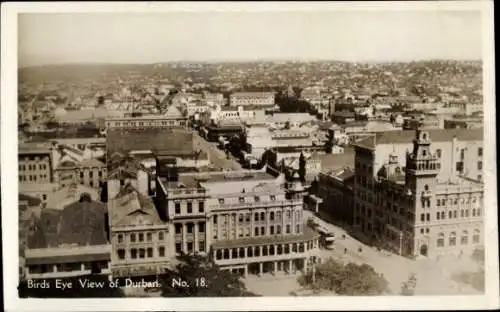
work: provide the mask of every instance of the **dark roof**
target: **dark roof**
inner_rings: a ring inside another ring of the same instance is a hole
[[[42,248],[57,247],[62,244],[93,245],[98,245],[107,244],[107,240],[105,230],[105,220],[106,206],[102,203],[94,201],[87,201],[83,200],[67,206],[61,211],[50,209],[43,209],[40,218],[36,225],[35,233],[28,240],[28,245],[29,249]]]
[[[374,135],[360,141],[353,145],[370,149],[374,149],[376,145],[385,144],[404,144],[411,143],[416,135],[416,130],[407,130],[403,131],[391,131],[379,132]],[[438,142],[451,141],[455,137],[460,141],[478,141],[483,140],[483,128],[477,128],[473,129],[430,129],[424,130],[429,133],[431,142]]]
[[[108,131],[107,138],[107,145],[108,155],[117,152],[125,154],[133,150],[148,150],[162,152],[172,151],[179,152],[193,152],[193,134],[184,129],[178,129],[174,128],[166,129],[158,129],[153,128],[149,129],[113,129]]]
[[[341,111],[337,111],[332,114],[335,117],[341,117],[354,118],[355,116],[356,115],[352,112]]]
[[[299,235],[277,235],[260,237],[240,238],[242,239],[229,240],[217,241],[212,245],[214,249],[239,247],[254,246],[271,244],[290,243],[295,243],[304,242],[319,237],[319,234],[314,231],[304,224],[303,226],[304,230],[304,233]]]
[[[37,206],[41,204],[41,200],[39,198],[23,194],[20,193],[18,197],[19,203],[24,202],[28,202],[28,206]]]

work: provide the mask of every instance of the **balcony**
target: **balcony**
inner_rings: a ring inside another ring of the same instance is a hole
[[[421,193],[421,197],[424,198],[429,198],[433,196],[432,192],[430,191],[422,191]]]

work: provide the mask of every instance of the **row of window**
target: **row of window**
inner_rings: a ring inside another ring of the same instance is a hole
[[[38,274],[60,272],[65,272],[80,271],[82,268],[82,262],[75,262],[73,263],[61,263],[53,265],[52,264],[32,265],[28,266],[28,271],[32,274]],[[90,270],[94,267],[98,269],[108,269],[108,261],[95,261],[93,262],[84,262],[83,265],[84,270]]]
[[[193,223],[186,223],[186,232],[191,234],[192,233],[194,232],[194,229],[196,225]],[[182,234],[183,224],[181,223],[175,223],[174,228],[175,226],[175,234]],[[199,223],[198,224],[198,232],[200,233],[204,233],[205,231],[205,223],[201,222]]]
[[[457,242],[456,232],[451,232],[448,239],[448,246],[456,246]],[[461,236],[460,239],[460,244],[463,245],[467,245],[469,242],[469,236],[468,231],[463,231]],[[480,232],[477,228],[473,233],[472,238],[472,244],[479,244],[480,242]],[[445,246],[445,242],[444,233],[439,233],[438,236],[437,243],[437,247],[443,247]]]
[[[282,221],[282,211],[269,211],[269,221]],[[251,213],[246,213],[244,214],[238,214],[238,223],[251,223]],[[254,212],[254,221],[257,222],[266,221],[266,212]],[[295,219],[299,222],[302,218],[302,211],[295,211]],[[287,209],[286,214],[286,220],[292,220],[292,211]],[[213,215],[213,223],[215,226],[218,222],[218,215]],[[224,224],[226,224],[226,219],[229,215],[221,215]]]
[[[186,245],[186,250],[183,250],[183,245],[181,242],[177,242],[175,245],[176,254],[180,254],[181,252],[192,253],[194,252],[194,243],[192,242],[187,242]],[[205,252],[205,242],[203,241],[199,241],[198,244],[198,251],[201,252]]]
[[[110,127],[118,127],[122,126],[122,123],[124,127],[130,126],[158,126],[160,125],[165,126],[170,125],[168,126],[177,125],[182,125],[186,124],[182,121],[172,120],[168,120],[166,121],[148,121],[146,122],[140,121],[120,122],[109,122],[108,125]]]
[[[205,209],[205,206],[203,201],[199,201],[201,202],[198,202],[198,212],[200,213],[204,213]],[[186,206],[187,213],[193,213],[193,202],[188,202],[187,201]],[[181,214],[181,203],[179,202],[175,202],[175,214]]]
[[[37,182],[39,178],[40,181],[47,181],[48,179],[48,175],[46,174],[40,174],[39,176],[35,175],[19,175],[19,181],[24,182],[28,181],[33,182]]]
[[[436,219],[439,220],[445,220],[447,215],[449,219],[454,219],[458,218],[458,210],[450,211],[452,210],[448,211],[448,215],[445,211],[437,212],[436,213]],[[460,218],[468,218],[469,216],[469,209],[465,209],[460,210]],[[472,209],[472,217],[477,217],[481,216],[481,210],[480,208],[474,209],[476,208]]]
[[[436,202],[436,206],[440,207],[441,206],[446,206],[447,202],[450,205],[458,205],[459,203],[458,197],[454,199],[447,199],[449,200],[443,199],[437,199]],[[473,204],[477,203],[477,198],[475,197],[471,198],[462,198],[460,202],[462,203],[460,204],[469,204],[472,202]]]
[[[93,178],[93,171],[88,171],[88,174],[89,178]],[[98,172],[98,177],[100,177],[100,179],[103,175],[102,171],[100,169]],[[84,178],[84,173],[82,170],[80,173],[80,178]]]
[[[268,232],[266,233],[266,226],[260,226],[254,227],[254,236],[278,235],[282,234],[282,229],[281,225],[272,225],[268,227]],[[231,230],[232,235],[228,238],[228,233],[226,229],[219,229],[221,230],[214,229],[213,239],[217,240],[218,239],[229,239],[236,238],[236,229]],[[238,237],[250,237],[250,227],[243,228],[238,228]],[[292,234],[292,225],[290,224],[285,225],[285,230],[283,234]],[[295,228],[296,234],[301,234],[301,225],[297,224]],[[218,235],[220,232],[220,236]]]
[[[239,197],[238,199],[239,203],[245,203],[245,197]],[[258,203],[259,201],[260,203],[260,197],[258,196],[254,196],[254,202]],[[219,204],[223,205],[224,203],[225,205],[225,199],[223,198],[219,198]],[[270,199],[271,201],[275,201],[276,200],[276,196],[274,195],[270,195]]]
[[[153,253],[153,249],[154,248],[151,247],[147,248],[140,248],[136,249],[134,248],[130,249],[130,258],[133,259],[139,259],[152,258],[154,257]],[[117,251],[118,259],[123,260],[125,259],[125,255],[126,255],[125,249],[118,249]],[[158,257],[165,257],[165,247],[161,246],[162,247],[158,247]]]
[[[48,161],[49,159],[49,157],[47,156],[42,157],[38,156],[25,156],[20,160],[23,161]]]
[[[244,247],[228,249],[220,249],[216,250],[215,254],[216,260],[231,259],[242,259],[251,257],[270,256],[286,254],[295,253],[302,253],[306,251],[306,247],[305,243],[293,243],[290,249],[290,244],[279,245],[275,246],[273,245],[252,247]],[[313,244],[308,242],[307,246],[312,249]],[[261,247],[262,247],[262,253],[261,251]]]
[[[37,165],[35,164],[28,164],[27,166],[27,170],[37,170]],[[38,166],[38,170],[46,170],[48,166],[46,165],[48,164],[39,164]],[[23,164],[22,166],[21,164],[17,167],[19,167],[19,171],[25,171],[26,169],[26,165]]]
[[[153,237],[154,233],[148,232],[146,233],[130,233],[129,237],[129,241],[133,243],[138,242],[145,242],[143,241],[151,242],[153,241]],[[118,243],[123,243],[125,238],[129,235],[127,234],[119,234],[118,233],[117,238]],[[163,242],[164,238],[164,232],[158,232],[158,240]]]

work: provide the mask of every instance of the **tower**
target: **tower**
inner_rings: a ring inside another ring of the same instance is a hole
[[[421,199],[423,208],[430,207],[430,198],[432,196],[436,182],[436,178],[440,169],[440,164],[437,155],[430,150],[431,140],[428,132],[417,130],[416,135],[413,141],[413,152],[407,152],[406,159],[406,186],[412,193],[415,199]]]

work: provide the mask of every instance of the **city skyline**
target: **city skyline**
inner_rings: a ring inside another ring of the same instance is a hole
[[[82,63],[124,63],[145,64],[169,62],[226,62],[249,61],[324,61],[331,60],[361,62],[390,62],[439,59],[446,60],[480,60],[482,55],[481,42],[481,11],[377,11],[274,12],[181,12],[159,13],[65,13],[19,14],[19,67],[55,64]],[[324,29],[343,30],[329,32]]]

